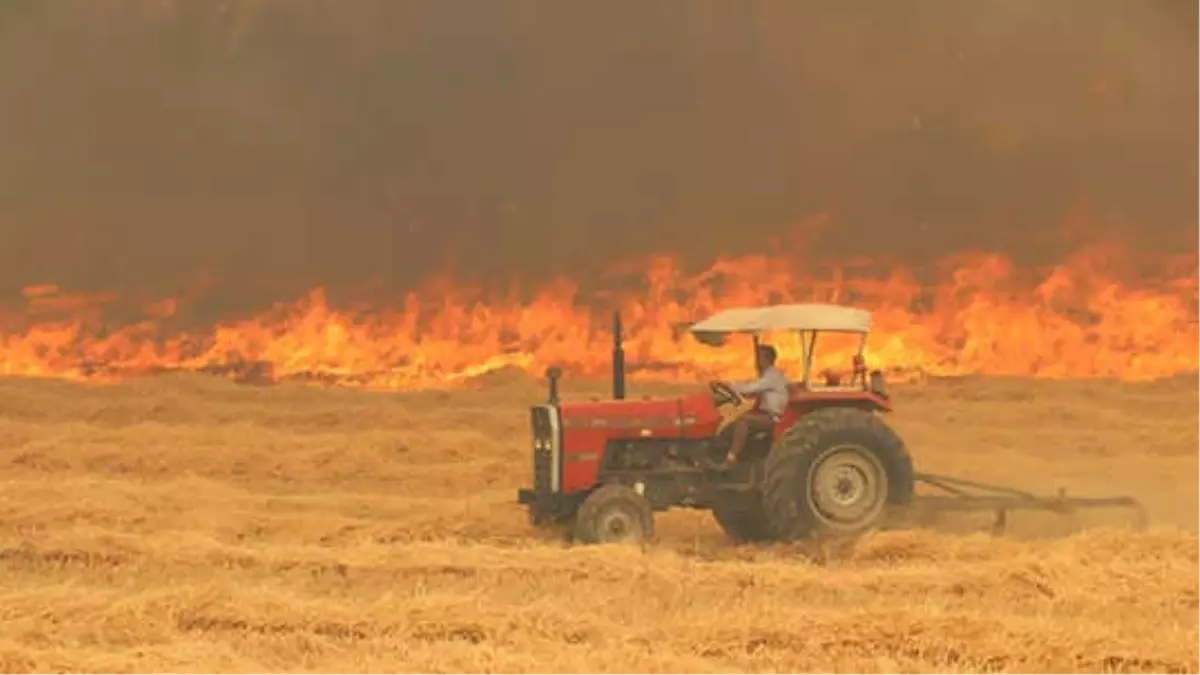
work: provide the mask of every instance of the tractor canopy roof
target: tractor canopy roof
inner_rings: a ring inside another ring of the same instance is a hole
[[[723,343],[725,335],[735,333],[755,334],[769,331],[790,330],[839,332],[864,334],[870,331],[871,316],[868,311],[850,307],[828,304],[791,304],[772,306],[733,308],[722,311],[693,325],[689,329],[698,340],[706,344],[717,346]]]

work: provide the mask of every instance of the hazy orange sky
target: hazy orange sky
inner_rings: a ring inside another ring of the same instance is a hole
[[[1197,8],[1187,0],[896,0],[866,3],[607,0],[585,3],[448,0],[225,0],[8,0],[0,5],[0,275],[0,291],[49,280],[70,287],[167,288],[206,268],[229,280],[290,279],[331,285],[378,275],[400,287],[424,277],[452,251],[462,270],[483,275],[520,268],[531,276],[593,268],[624,254],[671,248],[695,257],[752,249],[807,214],[830,210],[838,215],[821,245],[832,255],[889,252],[916,259],[966,247],[1000,248],[1024,260],[1057,255],[1053,230],[1085,194],[1095,216],[1149,247],[1194,246],[1197,218]]]

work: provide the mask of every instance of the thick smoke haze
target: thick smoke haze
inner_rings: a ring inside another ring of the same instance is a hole
[[[1194,246],[1197,218],[1197,6],[1192,0],[732,1],[277,0],[4,0],[0,8],[0,284],[5,293],[38,281],[74,288],[170,289],[205,269],[226,281],[342,284],[377,276],[402,289],[450,262],[463,273],[485,277],[514,270],[536,279],[565,270],[585,274],[622,255],[670,249],[697,258],[749,251],[813,213],[836,214],[820,246],[829,255],[890,253],[917,261],[966,247],[997,248],[1032,262],[1061,254],[1058,224],[1086,198],[1091,216],[1150,249]]]

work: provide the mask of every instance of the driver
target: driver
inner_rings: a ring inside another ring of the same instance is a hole
[[[727,467],[736,463],[751,430],[770,430],[781,419],[789,400],[787,377],[775,365],[777,354],[775,348],[769,345],[760,345],[756,352],[759,379],[744,383],[732,383],[732,388],[740,394],[757,397],[756,406],[739,416],[732,424],[733,434],[732,443],[725,462]]]

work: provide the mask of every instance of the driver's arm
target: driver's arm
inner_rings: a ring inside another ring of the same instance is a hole
[[[753,396],[764,392],[769,389],[767,382],[765,377],[761,377],[756,380],[739,383],[731,383],[731,387],[740,394]]]

